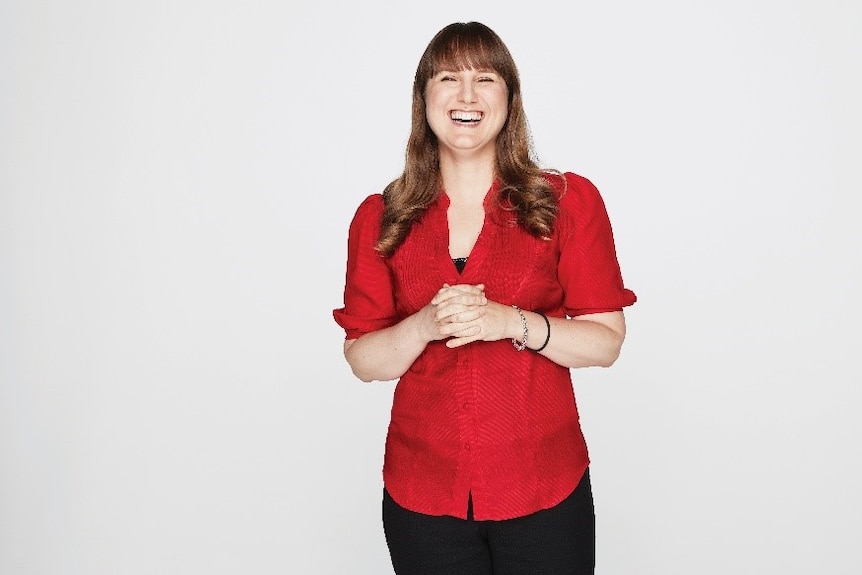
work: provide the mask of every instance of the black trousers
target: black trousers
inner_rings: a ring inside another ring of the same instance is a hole
[[[398,505],[384,489],[383,520],[385,535],[395,573],[399,575],[593,575],[595,563],[595,515],[588,470],[573,493],[555,507],[522,517],[500,521],[474,521],[469,515],[467,520],[446,516],[429,516],[405,509]]]

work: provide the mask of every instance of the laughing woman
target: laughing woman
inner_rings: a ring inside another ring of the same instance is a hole
[[[403,173],[380,193],[369,196],[360,204],[350,225],[343,306],[332,313],[345,332],[344,354],[353,372],[362,382],[396,380],[384,460],[383,527],[395,572],[400,575],[592,574],[595,561],[595,521],[587,447],[580,426],[571,377],[572,367],[609,366],[618,358],[625,335],[624,307],[634,304],[635,294],[624,287],[607,212],[597,188],[585,177],[538,166],[531,147],[517,67],[499,35],[479,22],[449,24],[434,36],[418,63],[413,88],[412,125]]]

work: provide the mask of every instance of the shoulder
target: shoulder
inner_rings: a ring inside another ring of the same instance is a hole
[[[567,207],[569,208],[586,203],[591,203],[597,201],[601,201],[601,196],[596,186],[587,178],[581,175],[571,172],[559,172],[557,173],[548,173],[547,178],[552,187],[556,192],[562,208]]]
[[[559,208],[557,216],[557,224],[562,230],[569,231],[581,227],[592,221],[599,221],[607,219],[607,213],[604,201],[598,189],[591,180],[581,175],[571,172],[563,172],[554,177],[551,181],[554,188],[558,192]]]
[[[356,214],[378,213],[382,213],[384,208],[383,194],[379,193],[375,193],[366,197],[359,205]]]
[[[368,196],[358,205],[353,218],[353,225],[362,224],[369,222],[373,222],[379,224],[381,218],[384,210],[384,203],[382,194],[376,193]]]
[[[375,242],[379,235],[384,206],[382,195],[378,193],[367,196],[358,206],[349,225],[349,234],[351,238],[367,238],[362,241]]]
[[[578,213],[591,212],[597,209],[604,209],[604,202],[598,189],[591,180],[581,175],[571,172],[547,172],[546,177],[557,196],[560,214],[564,216],[568,213]]]

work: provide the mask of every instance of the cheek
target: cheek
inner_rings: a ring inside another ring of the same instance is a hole
[[[433,124],[438,114],[435,113],[435,109],[432,103],[426,103],[425,111],[425,115],[426,119],[429,123]]]
[[[431,93],[425,102],[425,113],[426,119],[430,122],[439,122],[443,121],[444,116],[448,116],[448,106],[446,98],[436,97],[432,94]]]
[[[446,95],[438,91],[433,90],[429,90],[426,95],[425,101],[426,103],[426,112],[428,112],[441,108],[444,104],[446,100]]]
[[[508,95],[504,90],[496,95],[496,100],[498,107],[506,113],[508,113]]]

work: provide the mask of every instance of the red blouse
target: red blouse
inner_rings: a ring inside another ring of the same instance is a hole
[[[521,516],[556,505],[573,491],[590,461],[581,429],[569,369],[527,350],[517,352],[509,339],[491,342],[476,342],[451,350],[441,342],[431,342],[395,386],[383,468],[384,486],[399,505],[419,513],[466,518],[468,497],[472,493],[475,520],[499,520]],[[602,198],[591,182],[579,175],[565,173],[566,185],[551,240],[539,240],[512,223],[511,214],[497,205],[497,183],[487,193],[485,223],[461,275],[457,270],[448,251],[447,195],[441,193],[393,255],[384,259],[373,249],[380,231],[383,203],[381,194],[371,195],[361,203],[350,225],[344,306],[333,311],[335,321],[345,330],[348,340],[393,325],[425,306],[444,283],[483,283],[488,299],[557,317],[623,309],[637,301],[634,293],[623,286],[610,223]],[[551,180],[561,191],[562,177]]]

